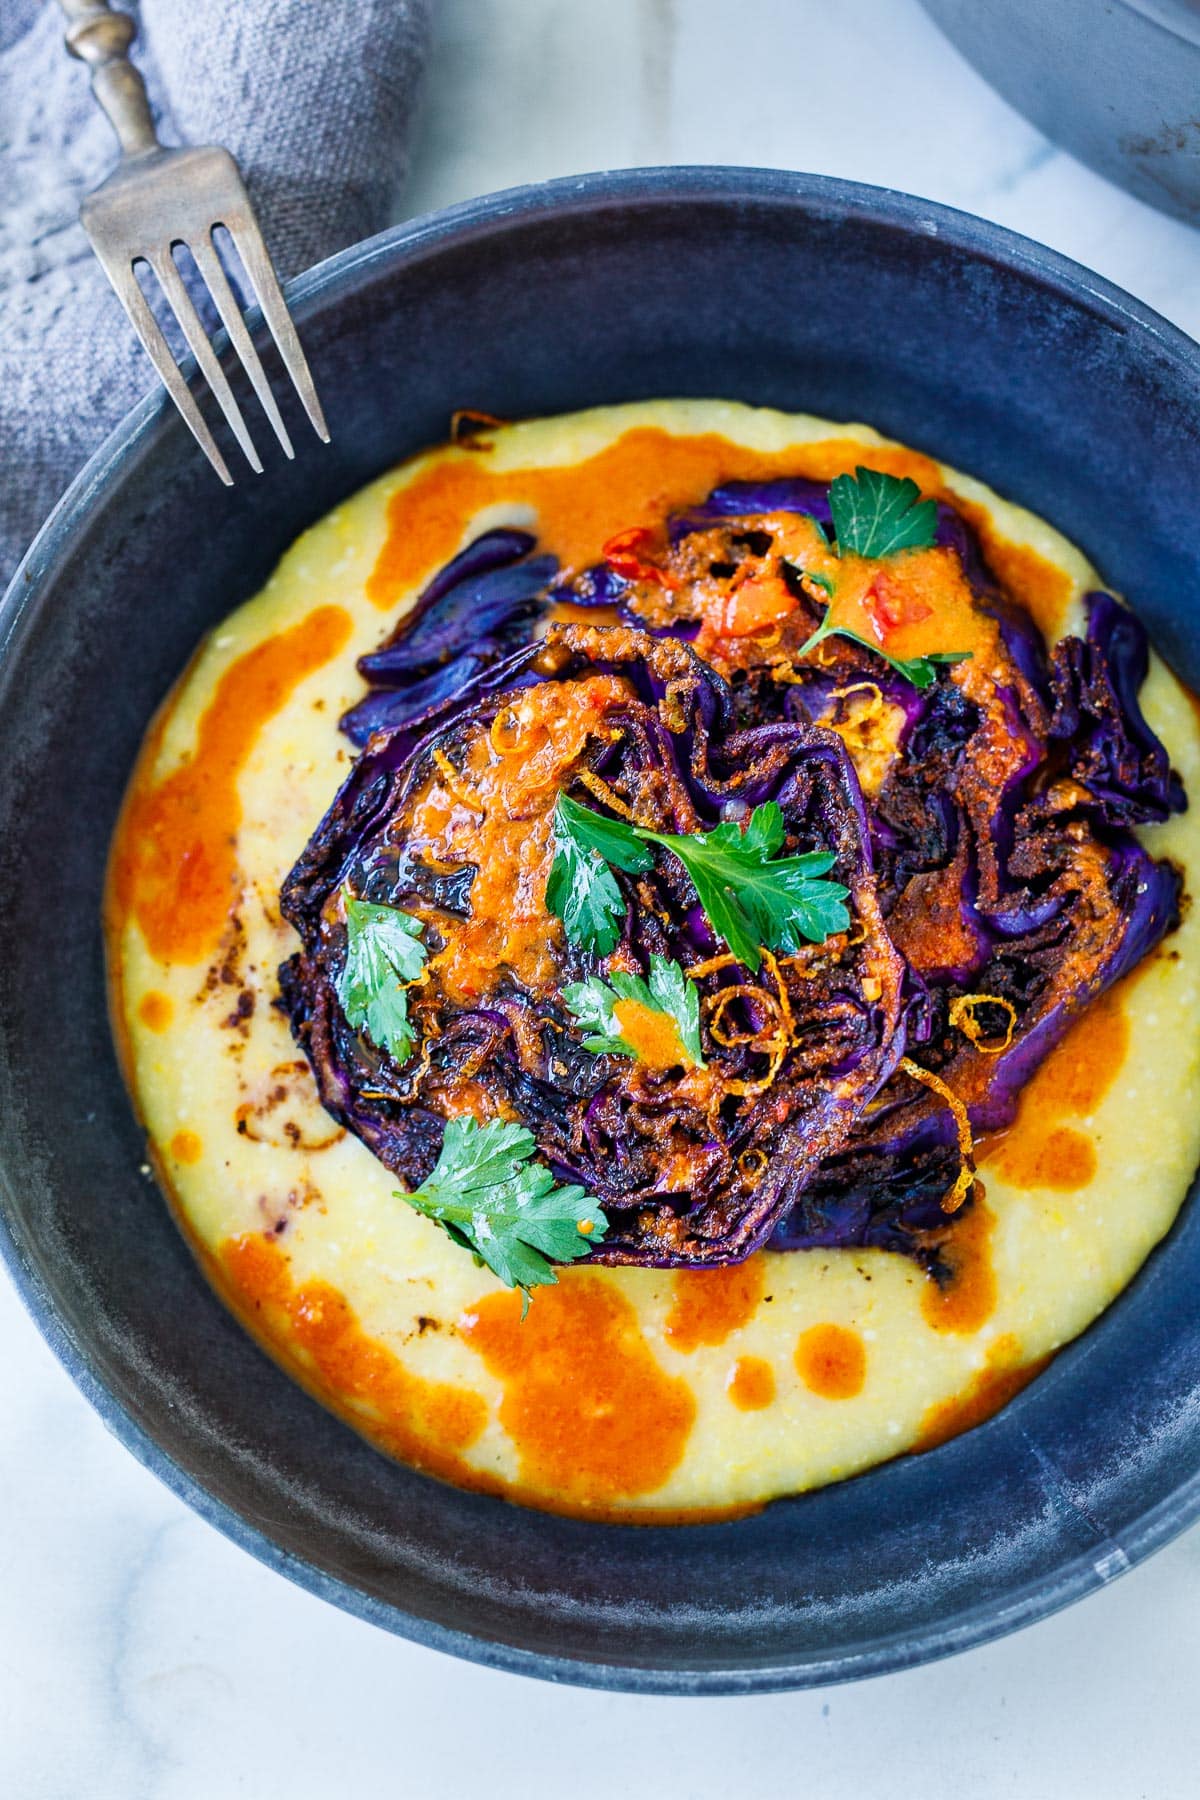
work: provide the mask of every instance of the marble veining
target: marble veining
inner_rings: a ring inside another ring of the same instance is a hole
[[[355,1621],[270,1573],[195,1517],[109,1437],[48,1352],[7,1283],[0,1281],[0,1794],[7,1800],[267,1800],[382,1793],[417,1800],[573,1795],[573,1800],[726,1800],[727,1795],[974,1799],[1075,1800],[1184,1800],[1200,1763],[1200,1529],[1079,1606],[1024,1633],[940,1665],[824,1693],[684,1702],[559,1689],[453,1662]],[[1056,150],[988,90],[910,0],[438,0],[437,50],[402,217],[497,187],[600,167],[686,160],[791,166],[895,186],[982,214],[1051,244],[1123,285],[1193,334],[1200,334],[1200,234],[1141,205]]]

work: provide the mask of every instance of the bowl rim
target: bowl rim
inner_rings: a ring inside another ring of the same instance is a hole
[[[910,1668],[986,1643],[1048,1616],[1112,1580],[1167,1543],[1200,1516],[1200,1467],[1122,1529],[1120,1566],[1085,1550],[998,1601],[991,1597],[915,1634],[896,1633],[865,1648],[785,1662],[698,1669],[558,1656],[466,1632],[403,1611],[281,1547],[186,1471],[113,1394],[57,1312],[48,1289],[13,1231],[13,1192],[8,1170],[0,1158],[0,1256],[35,1327],[102,1422],[136,1459],[221,1534],[310,1593],[410,1641],[495,1669],[572,1685],[659,1695],[736,1695],[827,1685]],[[991,221],[902,191],[781,169],[717,165],[682,165],[600,171],[497,191],[401,222],[330,257],[285,284],[290,309],[300,326],[316,306],[337,305],[347,288],[381,262],[411,261],[544,215],[560,218],[641,204],[687,206],[706,199],[792,207],[798,216],[854,216],[896,229],[935,236],[977,260],[1002,264],[1084,303],[1118,328],[1150,335],[1166,359],[1200,362],[1200,348],[1187,334],[1112,283],[1061,254]],[[71,481],[22,558],[0,603],[0,671],[42,584],[85,526],[98,498],[117,481],[124,463],[176,420],[169,396],[152,390],[126,414]],[[257,311],[250,311],[251,331],[261,323]]]

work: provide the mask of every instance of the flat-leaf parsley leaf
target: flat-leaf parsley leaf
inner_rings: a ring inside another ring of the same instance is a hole
[[[561,919],[569,941],[604,956],[616,946],[626,906],[609,864],[633,874],[650,868],[653,858],[622,822],[604,817],[560,794],[555,805],[553,824],[555,854],[547,884],[546,901],[548,909]]]
[[[914,481],[859,465],[853,475],[840,475],[830,483],[829,498],[838,555],[854,554],[866,558],[883,558],[905,549],[929,548],[936,542],[937,512],[935,501],[920,499],[920,489]],[[832,602],[822,623],[795,654],[801,658],[829,637],[839,636],[875,654],[919,690],[927,689],[936,679],[937,667],[966,660],[971,652],[937,652],[910,659],[897,658],[831,618],[837,588],[827,575],[804,571],[806,579],[819,585]]]
[[[585,1048],[594,1052],[638,1057],[638,1050],[621,1035],[621,1022],[616,1009],[623,1000],[669,1018],[675,1027],[683,1062],[692,1067],[704,1067],[700,1033],[699,993],[694,984],[688,981],[679,963],[654,953],[650,959],[649,979],[624,971],[615,971],[606,980],[593,976],[584,982],[567,985],[562,996],[579,1027],[592,1033],[583,1040]]]
[[[761,964],[761,947],[796,952],[804,941],[818,942],[849,927],[848,888],[824,878],[837,860],[828,852],[811,852],[779,858],[784,836],[783,814],[776,801],[756,806],[744,830],[735,822],[727,821],[708,832],[682,835],[638,833],[673,853],[688,871],[710,925],[745,966],[756,973]]]
[[[784,838],[784,820],[776,801],[755,807],[744,829],[730,820],[711,830],[689,834],[665,834],[603,817],[560,795],[575,830],[596,847],[597,853],[625,868],[648,866],[632,860],[644,843],[656,843],[676,857],[690,876],[710,925],[744,966],[758,972],[762,948],[798,951],[802,940],[817,942],[848,927],[847,888],[825,879],[836,858],[824,851],[779,858]],[[571,940],[595,947],[573,933],[569,920],[563,919]],[[615,919],[607,950],[615,945],[617,932]],[[593,823],[580,826],[579,814]]]
[[[469,1250],[508,1286],[523,1290],[523,1318],[532,1288],[557,1282],[550,1259],[565,1263],[583,1256],[606,1236],[607,1220],[597,1201],[576,1184],[557,1186],[549,1169],[534,1160],[534,1136],[522,1125],[495,1120],[482,1124],[464,1115],[447,1121],[437,1163],[427,1180],[414,1193],[397,1193],[411,1207],[442,1226],[459,1245]]]
[[[859,464],[853,476],[844,474],[834,478],[829,489],[829,502],[839,555],[853,553],[865,558],[880,558],[907,548],[929,548],[936,541],[937,509],[934,501],[921,499],[919,486],[909,477],[900,478]]]
[[[346,956],[337,984],[338,998],[350,1026],[356,1030],[366,1030],[373,1042],[400,1063],[410,1055],[416,1039],[408,1016],[406,984],[420,976],[427,954],[420,938],[422,922],[400,909],[357,899],[346,889],[343,895],[347,933]]]
[[[934,684],[938,666],[952,665],[970,658],[972,652],[936,652],[909,659],[896,658],[850,629],[835,623],[830,624],[828,611],[826,618],[795,654],[798,660],[828,638],[838,636],[852,642],[878,656],[898,674],[921,692]]]

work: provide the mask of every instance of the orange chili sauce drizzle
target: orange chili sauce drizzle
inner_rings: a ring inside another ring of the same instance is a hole
[[[867,1351],[861,1334],[851,1328],[832,1323],[824,1323],[810,1327],[799,1335],[794,1354],[795,1367],[805,1385],[819,1397],[830,1400],[852,1399],[860,1393],[865,1383],[867,1368]]]
[[[871,446],[838,437],[770,452],[744,447],[716,433],[676,435],[656,426],[636,426],[592,456],[570,465],[497,471],[492,464],[465,450],[451,450],[392,496],[388,508],[388,535],[367,584],[368,597],[383,610],[392,606],[459,550],[466,522],[485,507],[509,500],[535,509],[539,547],[555,554],[566,569],[579,570],[599,560],[603,545],[619,531],[660,525],[665,514],[698,503],[721,482],[791,474],[826,481],[861,464],[915,480],[925,494],[953,499],[979,532],[990,563],[1051,636],[1059,630],[1071,586],[1065,577],[1035,552],[1009,543],[992,527],[982,507],[959,499],[944,487],[937,463],[919,452],[897,446]]]
[[[980,658],[986,667],[992,662],[999,633],[995,620],[979,609],[955,553],[944,546],[909,550],[896,559],[894,567],[850,554],[822,559],[827,572],[836,577],[836,589],[826,620],[853,631],[868,644],[880,644],[891,655],[904,659],[953,650]],[[879,605],[890,600],[896,611],[897,622],[888,626]],[[911,608],[911,620],[903,615]]]
[[[561,927],[545,908],[545,888],[553,853],[552,813],[565,775],[595,736],[605,731],[608,712],[627,703],[629,687],[620,677],[598,674],[575,681],[543,684],[521,695],[509,710],[513,744],[501,752],[488,730],[480,729],[465,747],[460,766],[448,762],[435,769],[415,801],[410,816],[409,841],[429,863],[476,866],[469,918],[448,923],[434,914],[446,945],[429,963],[444,993],[455,1002],[471,1002],[492,989],[503,970],[534,994],[558,986],[558,973],[552,950],[561,939]],[[669,1063],[680,1061],[678,1048]]]
[[[732,1404],[742,1411],[762,1410],[773,1402],[776,1392],[776,1382],[772,1367],[766,1360],[753,1356],[743,1356],[735,1362],[726,1381],[726,1392]]]
[[[419,1468],[466,1486],[486,1485],[486,1479],[459,1456],[481,1435],[487,1423],[488,1406],[482,1397],[468,1389],[412,1375],[386,1345],[366,1333],[342,1293],[325,1280],[311,1279],[298,1286],[293,1281],[287,1256],[273,1241],[255,1233],[224,1240],[219,1252],[220,1271],[244,1315],[272,1345],[294,1359],[299,1351],[302,1370],[321,1396],[335,1402],[356,1424],[391,1454]]]
[[[160,782],[152,774],[172,700],[149,733],[127,794],[113,844],[109,888],[110,929],[116,930],[130,916],[137,920],[150,952],[162,962],[198,963],[218,946],[235,893],[237,832],[242,816],[236,781],[267,720],[280,711],[299,682],[324,665],[343,648],[351,631],[351,617],[342,607],[324,606],[241,655],[225,670],[200,721],[194,753]]]
[[[1089,1005],[1023,1089],[1013,1126],[976,1144],[976,1163],[989,1166],[1014,1185],[1074,1192],[1089,1183],[1096,1171],[1095,1149],[1087,1135],[1061,1122],[1064,1115],[1087,1116],[1098,1105],[1124,1064],[1130,1033],[1123,1005],[1124,994],[1141,971],[1136,971]],[[933,1330],[966,1335],[978,1331],[996,1309],[997,1285],[990,1252],[995,1218],[986,1204],[982,1183],[977,1183],[975,1201],[948,1229],[940,1251],[951,1272],[944,1285],[930,1281],[922,1295],[922,1315]]]
[[[918,1454],[932,1449],[989,1418],[1048,1366],[1053,1356],[1046,1355],[1025,1363],[1020,1362],[1020,1344],[1012,1334],[1004,1334],[989,1348],[986,1368],[977,1374],[961,1394],[926,1408],[918,1436],[911,1449]]]
[[[1096,1153],[1091,1139],[1063,1119],[1089,1116],[1103,1099],[1125,1062],[1129,1043],[1129,1026],[1123,1003],[1129,985],[1138,975],[1137,971],[1090,1004],[1039,1068],[1021,1093],[1014,1125],[978,1146],[978,1161],[987,1161],[1003,1178],[1017,1185],[1071,1192],[1086,1186],[1096,1172]]]
[[[1061,634],[1072,595],[1072,583],[1067,574],[1030,546],[1013,542],[998,530],[984,506],[947,490],[944,494],[976,532],[986,561],[1002,586],[1025,607],[1046,638],[1053,644]]]
[[[170,1024],[174,1011],[173,1003],[169,996],[156,990],[150,990],[143,997],[138,1007],[138,1019],[150,1030],[160,1034]]]
[[[192,1130],[184,1128],[176,1131],[170,1141],[170,1153],[178,1162],[189,1165],[197,1163],[203,1155],[203,1142],[199,1135]]]
[[[752,1318],[764,1293],[765,1271],[762,1255],[753,1255],[740,1264],[706,1269],[678,1269],[672,1277],[672,1302],[664,1330],[669,1344],[680,1353],[690,1354],[702,1346],[717,1347]]]
[[[695,1418],[696,1402],[687,1383],[664,1372],[652,1354],[630,1301],[609,1281],[592,1273],[563,1271],[557,1285],[538,1290],[523,1321],[519,1293],[489,1293],[459,1320],[459,1331],[505,1388],[498,1415],[518,1452],[522,1479],[528,1489],[570,1502],[592,1514],[604,1514],[616,1501],[655,1491],[668,1479],[683,1457]]]
[[[696,1405],[686,1384],[663,1375],[640,1334],[633,1309],[612,1285],[588,1274],[574,1279],[608,1291],[612,1306],[571,1299],[571,1279],[539,1292],[522,1327],[518,1293],[490,1293],[457,1326],[509,1388],[499,1416],[517,1444],[526,1481],[512,1482],[466,1461],[462,1455],[484,1432],[490,1411],[486,1399],[471,1388],[430,1380],[412,1373],[386,1344],[366,1332],[342,1292],[323,1279],[294,1283],[288,1258],[273,1238],[256,1233],[227,1238],[214,1256],[192,1233],[185,1214],[179,1220],[215,1285],[245,1324],[293,1376],[383,1452],[454,1485],[546,1511],[619,1523],[661,1525],[718,1523],[756,1513],[765,1502],[689,1507],[627,1506],[620,1499],[661,1485],[684,1451]],[[585,1478],[558,1488],[547,1477],[562,1460],[571,1466],[577,1448],[584,1457]],[[549,1380],[553,1416],[540,1395],[537,1364],[548,1339],[557,1374]],[[548,1299],[540,1336],[536,1332],[536,1309]],[[532,1424],[528,1440],[519,1435],[526,1412]],[[548,1459],[539,1458],[536,1444],[549,1440]],[[625,1460],[624,1439],[633,1439],[633,1456]],[[555,1445],[554,1434],[565,1427],[569,1437]],[[563,1315],[573,1318],[572,1329],[562,1330]],[[533,1323],[536,1337],[521,1336]]]
[[[621,999],[612,1007],[622,1040],[631,1047],[640,1063],[653,1070],[663,1071],[685,1064],[688,1060],[674,1019],[636,1000]]]
[[[920,1297],[924,1321],[935,1331],[966,1336],[978,1331],[993,1313],[999,1295],[991,1254],[991,1241],[996,1218],[986,1204],[982,1183],[977,1182],[973,1203],[954,1220],[940,1249],[950,1273],[943,1285],[929,1279]]]

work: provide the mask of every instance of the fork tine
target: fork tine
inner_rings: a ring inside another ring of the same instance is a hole
[[[233,479],[136,279],[130,262],[108,256],[93,236],[93,247],[112,285],[159,376],[193,435],[223,483],[232,487]]]
[[[226,420],[253,470],[261,475],[263,466],[246,426],[240,409],[168,247],[151,253],[147,259],[158,278],[201,370],[220,406]]]
[[[251,282],[265,319],[314,429],[324,442],[329,442],[329,433],[306,359],[260,232],[252,215],[239,216],[232,214],[224,221]]]
[[[188,246],[209,289],[223,324],[282,448],[289,459],[294,458],[294,450],[265,373],[218,255],[210,237],[206,235]]]

